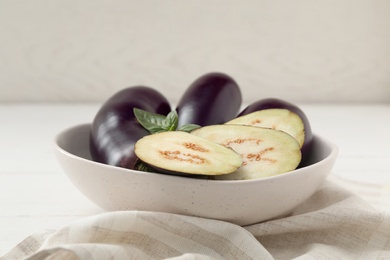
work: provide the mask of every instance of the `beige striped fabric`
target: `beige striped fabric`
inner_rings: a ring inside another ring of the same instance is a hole
[[[54,231],[44,232],[30,236],[5,254],[1,259],[178,259],[390,259],[390,215],[374,209],[356,195],[351,194],[332,183],[328,182],[309,199],[287,217],[243,227],[221,221],[165,213],[130,211],[110,212],[85,218]]]

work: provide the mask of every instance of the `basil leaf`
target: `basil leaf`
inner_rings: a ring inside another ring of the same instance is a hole
[[[165,124],[166,117],[162,115],[149,112],[138,108],[134,108],[133,111],[136,118],[139,123],[147,130],[152,134],[166,129]]]
[[[190,132],[198,128],[200,128],[200,126],[195,124],[188,124],[180,126],[177,130],[179,131]]]
[[[133,111],[135,116],[140,124],[147,130],[152,134],[161,132],[170,131],[174,131],[177,129],[178,125],[178,115],[176,111],[172,111],[166,116],[149,112],[138,108],[134,108]]]
[[[134,169],[139,171],[150,172],[154,172],[155,170],[147,164],[143,163],[145,162],[139,161],[135,164],[135,165]]]
[[[164,132],[168,131],[166,129],[156,125],[157,126],[149,126],[149,128],[147,130],[152,134],[163,132]]]
[[[175,131],[177,129],[178,123],[178,115],[176,111],[171,111],[167,116],[165,120],[164,121],[164,126],[167,131]]]

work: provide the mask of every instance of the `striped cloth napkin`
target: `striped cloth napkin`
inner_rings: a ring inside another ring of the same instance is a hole
[[[328,181],[325,185],[287,217],[243,227],[222,221],[164,213],[131,211],[109,212],[85,218],[70,224],[58,230],[33,235],[27,238],[4,255],[1,259],[132,259],[390,259],[390,215],[374,209],[356,195],[352,194]]]

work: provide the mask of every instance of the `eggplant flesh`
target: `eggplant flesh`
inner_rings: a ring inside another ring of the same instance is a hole
[[[166,173],[176,175],[195,175],[212,176],[228,174],[238,169],[242,164],[241,156],[232,150],[209,140],[195,136],[185,132],[179,131],[169,131],[145,136],[135,143],[135,153],[139,159],[154,169],[158,172]]]
[[[139,108],[149,112],[166,115],[172,110],[167,99],[159,92],[151,87],[143,86],[134,86],[123,89],[112,96],[103,104],[95,116],[90,131],[90,151],[93,160],[101,163],[130,169],[134,169],[138,159],[134,152],[134,144],[142,137],[150,133],[139,124],[133,112],[133,108]]]
[[[222,180],[244,180],[257,179],[287,172],[294,170],[299,165],[301,158],[301,153],[299,144],[295,138],[288,134],[282,131],[259,127],[240,125],[215,125],[202,127],[191,132],[191,134],[201,137],[225,146],[240,154],[242,158],[243,165],[234,172],[230,174],[219,176],[215,176],[215,179]]]
[[[196,124],[201,126],[217,124],[221,124],[236,117],[241,107],[242,100],[242,96],[240,88],[233,78],[225,74],[217,72],[210,72],[196,79],[187,89],[179,101],[176,108],[179,118],[178,126],[181,126],[187,124]]]
[[[246,107],[239,113],[237,117],[240,117],[251,113],[257,111],[269,109],[273,109],[277,108],[290,110],[296,114],[300,117],[304,125],[304,140],[303,144],[301,148],[302,156],[301,164],[297,167],[299,168],[307,166],[310,159],[313,140],[313,135],[311,126],[308,118],[302,109],[296,105],[292,103],[282,99],[272,98],[267,98],[265,99],[261,99],[257,101],[250,104]]]
[[[289,134],[295,138],[302,148],[305,137],[305,133],[304,124],[301,118],[295,113],[287,109],[280,109],[276,108],[274,109],[267,109],[253,112],[236,118],[226,123],[227,124],[234,124],[249,125],[253,126],[269,128],[283,131]]]

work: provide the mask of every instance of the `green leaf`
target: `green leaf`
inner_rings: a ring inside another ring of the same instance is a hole
[[[188,124],[180,126],[177,130],[179,131],[190,132],[196,129],[200,128],[200,126],[195,124]]]
[[[176,112],[177,111],[172,111],[166,116],[149,112],[138,108],[134,108],[133,111],[135,116],[140,124],[147,130],[152,134],[161,132],[170,131],[175,131],[178,125],[178,116]]]
[[[176,111],[171,111],[167,116],[165,120],[164,121],[165,125],[164,125],[167,131],[175,131],[177,129],[178,123],[178,115]]]
[[[138,161],[135,166],[134,169],[139,171],[150,172],[155,172],[155,170],[147,164],[141,161]]]
[[[147,130],[151,133],[155,133],[156,131],[160,131],[164,129],[164,121],[166,117],[165,116],[149,112],[138,108],[134,108],[133,110],[134,114],[137,119],[138,122]]]

